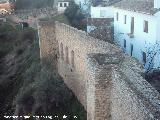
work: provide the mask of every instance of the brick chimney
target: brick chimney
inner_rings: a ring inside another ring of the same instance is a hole
[[[159,9],[160,7],[160,0],[154,0],[154,8],[155,8]]]

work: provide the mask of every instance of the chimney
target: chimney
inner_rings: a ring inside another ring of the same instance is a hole
[[[160,7],[160,0],[154,0],[154,8],[155,8],[159,9]]]

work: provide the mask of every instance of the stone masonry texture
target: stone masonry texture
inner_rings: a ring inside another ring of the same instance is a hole
[[[39,21],[38,28],[40,48],[40,51],[42,63],[45,62],[44,58],[48,59],[53,67],[57,68],[58,73],[60,74],[66,84],[74,93],[87,111],[87,120],[160,120],[160,95],[146,80],[142,78],[141,74],[143,71],[142,66],[135,60],[124,54],[121,49],[116,46],[106,42],[94,38],[89,36],[83,31],[81,31],[67,25],[49,20],[50,21]],[[52,62],[57,61],[56,64]]]

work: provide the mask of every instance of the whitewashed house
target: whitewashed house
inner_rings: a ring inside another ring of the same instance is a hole
[[[114,32],[115,40],[124,50],[127,53],[144,63],[146,70],[148,70],[152,68],[156,68],[160,66],[160,44],[159,46],[160,40],[160,0],[124,0],[114,4]]]
[[[89,33],[94,30],[97,29],[97,26],[94,25],[94,22],[98,21],[100,23],[102,24],[99,24],[99,27],[103,26],[104,27],[110,26],[113,22],[112,18],[114,18],[114,10],[112,6],[110,6],[118,1],[120,0],[103,0],[99,5],[94,7],[92,6],[91,5],[90,12],[90,18],[88,18],[87,31]]]
[[[114,4],[120,1],[121,0],[102,0],[101,3],[100,2],[98,6],[91,6],[91,18],[114,18],[114,10],[112,6]]]
[[[57,5],[57,9],[59,13],[63,13],[69,5],[69,2],[70,4],[71,0],[58,0],[56,4]]]
[[[109,6],[104,7],[100,6],[93,7],[92,5],[91,10],[91,18],[114,18],[114,11],[113,7]]]

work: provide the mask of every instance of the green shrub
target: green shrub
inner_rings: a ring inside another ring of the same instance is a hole
[[[69,8],[68,6],[64,13],[66,15],[70,22],[72,26],[77,28],[80,29],[85,30],[86,28],[86,23],[83,22],[85,18],[84,14],[82,12],[77,4],[74,3],[76,2],[71,2],[69,6]]]
[[[14,37],[18,34],[14,31],[17,31],[15,29],[11,24],[7,23],[2,23],[0,26],[0,59],[6,55],[8,53],[13,50],[13,45],[14,41],[11,41],[17,37]]]
[[[7,23],[4,23],[0,25],[0,34],[7,34],[9,32],[14,32],[15,30],[15,29],[11,24]]]

